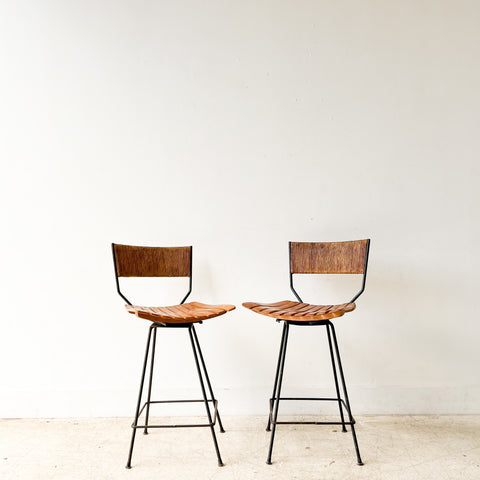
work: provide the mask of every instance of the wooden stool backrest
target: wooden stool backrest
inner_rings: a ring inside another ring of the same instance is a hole
[[[295,274],[363,274],[365,270],[368,247],[369,240],[358,240],[356,241],[334,242],[290,242],[290,273]]]
[[[136,246],[113,244],[113,250],[117,276],[120,277],[190,277],[192,264],[192,247],[150,247]]]

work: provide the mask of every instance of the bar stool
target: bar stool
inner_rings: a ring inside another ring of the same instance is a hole
[[[131,462],[135,438],[137,429],[143,429],[146,435],[149,428],[210,427],[219,466],[223,466],[214,428],[218,417],[220,432],[224,432],[218,408],[218,402],[214,395],[194,325],[207,319],[216,317],[234,309],[235,305],[209,305],[197,302],[184,303],[192,291],[192,247],[147,247],[112,244],[117,292],[127,304],[125,306],[128,312],[138,317],[152,322],[149,328],[138,397],[134,421],[132,425],[132,435],[126,468],[131,468]],[[157,330],[164,328],[183,328],[188,331],[203,398],[199,400],[174,400],[152,401],[151,396]],[[178,306],[156,307],[135,306],[124,296],[120,289],[119,277],[189,277],[189,290]],[[186,402],[204,402],[209,423],[193,424],[165,425],[155,425],[149,424],[150,405],[157,403],[183,403]],[[147,399],[141,408],[141,402],[150,347],[151,347],[149,380]],[[145,421],[143,425],[139,425],[139,417],[146,408]],[[204,377],[211,397],[207,397],[203,376]],[[209,403],[213,404],[213,418],[211,413]]]
[[[355,432],[355,421],[352,415],[336,335],[334,326],[331,320],[355,309],[355,301],[363,292],[365,287],[370,240],[321,243],[289,242],[290,272],[290,288],[299,302],[285,301],[273,303],[262,303],[246,302],[243,306],[259,314],[275,318],[278,322],[283,321],[283,329],[279,353],[267,427],[267,431],[271,431],[270,445],[266,464],[271,464],[272,455],[276,426],[282,424],[342,425],[342,431],[346,432],[346,425],[350,425],[354,443],[358,465],[363,465]],[[327,335],[336,390],[336,398],[323,398],[281,397],[281,392],[289,329],[291,325],[296,326],[325,326]],[[364,274],[361,289],[350,302],[338,305],[315,305],[304,303],[293,286],[293,274]],[[312,400],[337,402],[341,421],[333,422],[285,422],[277,421],[280,400]],[[336,362],[337,362],[344,398],[340,394]],[[343,407],[346,411],[349,420],[345,421]]]

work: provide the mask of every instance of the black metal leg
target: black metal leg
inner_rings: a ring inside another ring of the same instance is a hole
[[[136,432],[136,426],[138,425],[138,421],[140,409],[141,400],[143,389],[145,376],[148,357],[149,350],[152,331],[154,324],[149,328],[149,332],[147,340],[145,355],[143,366],[142,374],[139,391],[136,410],[134,423],[132,426],[132,434],[129,452],[126,468],[131,469],[131,460],[133,452],[134,443]]]
[[[192,332],[193,328],[193,325],[188,328],[193,351],[196,365],[201,387],[207,414],[209,422],[215,448],[217,456],[219,467],[224,465],[221,458],[216,437],[215,432],[213,425],[208,401],[202,376],[199,362],[194,339]]]
[[[339,388],[337,373],[332,344],[330,329],[330,325],[326,323],[326,327],[329,345],[330,353],[331,360],[335,383],[337,397],[338,399],[338,403],[342,425],[342,431],[347,432],[345,425],[344,417]]]
[[[337,357],[340,375],[343,390],[348,413],[349,417],[349,421],[351,422],[351,427],[354,445],[356,450],[357,462],[358,465],[363,465],[360,455],[358,444],[356,436],[353,417],[351,411],[343,370],[335,331],[333,324],[330,322],[328,322],[332,332],[336,355]]]
[[[155,354],[156,340],[157,328],[155,325],[153,332],[153,338],[151,358],[150,373],[149,378],[148,395],[146,409],[146,414],[145,425],[148,426],[149,414],[151,396],[152,384],[154,364]],[[144,434],[148,434],[147,426],[144,430]]]
[[[273,417],[271,423],[272,423],[271,436],[269,450],[267,459],[266,464],[272,464],[271,459],[275,434],[281,390],[283,375],[286,353],[287,344],[288,338],[289,326],[287,322],[284,322],[284,333],[282,337],[283,341],[280,358],[280,368],[278,376],[277,387],[276,391],[274,395],[274,404],[275,402]]]
[[[277,387],[278,380],[283,349],[284,348],[285,328],[283,328],[282,331],[281,343],[280,347],[279,352],[275,377],[273,390],[272,395],[269,402],[269,414],[267,426],[265,431],[270,431],[271,423],[271,417],[273,409],[273,404]]]
[[[207,384],[212,400],[215,406],[216,401],[210,381],[204,360],[203,356],[198,339],[194,326],[191,327],[199,355],[201,363],[205,376]],[[225,432],[223,427],[218,409],[217,405],[217,415],[221,434]]]

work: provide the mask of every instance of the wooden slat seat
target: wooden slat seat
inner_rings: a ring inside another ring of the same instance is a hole
[[[215,305],[204,304],[199,302],[191,302],[189,303],[164,307],[152,307],[129,305],[124,305],[128,312],[136,315],[137,317],[155,322],[164,323],[193,323],[222,315],[229,311],[234,310],[236,306],[227,304]]]
[[[326,320],[342,316],[345,313],[354,310],[356,306],[355,303],[347,303],[336,305],[315,305],[292,301],[281,301],[273,303],[261,303],[249,302],[243,303],[243,306],[259,314],[282,320],[303,321],[315,321]]]

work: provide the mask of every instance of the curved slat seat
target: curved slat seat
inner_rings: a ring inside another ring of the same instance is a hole
[[[226,304],[218,305],[210,305],[197,302],[184,303],[186,304],[163,307],[150,307],[130,305],[125,306],[128,312],[134,314],[138,317],[155,322],[166,323],[193,323],[222,315],[229,311],[235,309],[235,306]]]
[[[345,313],[354,310],[356,306],[355,303],[346,303],[338,305],[315,305],[291,301],[281,301],[273,303],[261,303],[249,302],[243,303],[243,306],[257,313],[282,320],[303,321],[310,321],[327,320],[341,316]]]

